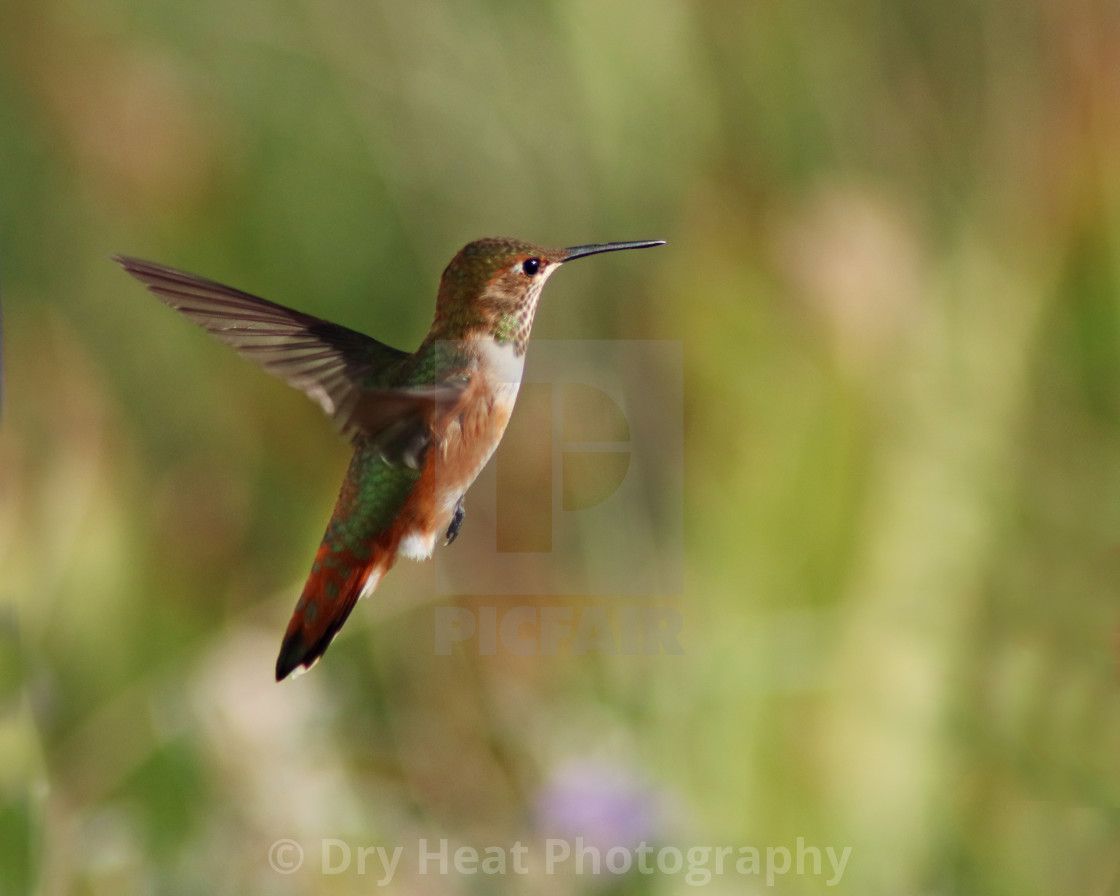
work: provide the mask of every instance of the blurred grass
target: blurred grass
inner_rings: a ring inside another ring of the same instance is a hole
[[[369,876],[272,873],[266,851],[278,837],[408,845],[424,837],[485,845],[535,837],[534,802],[567,762],[595,759],[645,784],[665,817],[649,819],[662,843],[853,846],[841,884],[810,875],[782,878],[780,892],[1120,893],[1118,638],[1120,536],[1120,11],[1104,3],[622,3],[618,4],[154,3],[1,0],[0,20],[0,262],[4,283],[6,391],[0,437],[0,790],[0,893],[368,892]],[[466,240],[507,233],[554,245],[664,236],[666,249],[564,272],[547,290],[535,334],[550,339],[683,339],[685,354],[685,592],[652,598],[682,612],[684,656],[433,656],[431,567],[399,566],[310,676],[279,688],[269,681],[277,641],[330,509],[347,455],[314,408],[146,298],[106,257],[122,251],[197,271],[411,348],[426,330],[440,268]],[[520,880],[406,876],[396,892],[515,891]],[[622,881],[629,892],[679,892],[681,876]],[[533,878],[536,892],[595,890],[587,879]],[[765,890],[763,879],[726,877],[709,884],[717,893]]]

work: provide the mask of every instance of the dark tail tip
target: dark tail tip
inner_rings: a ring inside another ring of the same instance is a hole
[[[290,620],[282,642],[276,665],[276,680],[281,681],[294,673],[311,668],[325,652],[353,609],[363,582],[368,582],[367,570],[368,562],[364,565],[347,553],[336,559],[334,568],[327,559],[321,569],[314,568]],[[317,556],[316,568],[325,553],[322,546]],[[347,571],[347,575],[339,575],[339,568]]]
[[[276,664],[276,682],[282,681],[299,668],[308,669],[315,663],[322,654],[323,650],[315,651],[313,646],[309,646],[303,638],[302,632],[297,631],[284,638]]]
[[[335,636],[348,616],[352,605],[331,622],[325,631],[309,643],[304,630],[298,628],[285,636],[281,646],[276,665],[276,681],[281,681],[294,673],[300,674],[312,668],[324,654]]]

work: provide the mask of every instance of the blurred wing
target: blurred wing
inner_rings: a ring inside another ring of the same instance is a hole
[[[364,385],[386,381],[408,354],[345,327],[285,307],[204,278],[145,261],[118,256],[113,259],[163,301],[248,358],[314,399],[350,439],[368,433],[363,422],[368,417],[386,431],[392,428],[386,414],[370,412],[371,394],[391,394],[395,390],[381,390],[370,394]],[[398,413],[417,418],[416,402],[395,403]],[[431,397],[424,397],[422,410],[434,404]]]
[[[378,450],[384,460],[391,463],[402,463],[416,470],[423,469],[427,450],[433,438],[433,433],[441,429],[446,418],[455,411],[470,379],[466,375],[433,385],[364,391],[354,409],[353,421]]]

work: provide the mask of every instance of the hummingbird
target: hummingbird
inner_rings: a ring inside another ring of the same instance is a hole
[[[161,300],[246,357],[316,401],[353,446],[353,454],[333,512],[282,641],[275,671],[277,682],[318,662],[360,598],[371,594],[400,556],[420,561],[430,556],[441,533],[447,545],[457,537],[464,519],[463,497],[501,441],[516,401],[533,320],[544,283],[561,264],[595,254],[663,245],[663,240],[606,243],[553,249],[510,238],[483,238],[467,244],[451,261],[440,278],[434,320],[426,337],[412,354],[399,350],[356,331],[192,274],[121,255],[113,259]]]

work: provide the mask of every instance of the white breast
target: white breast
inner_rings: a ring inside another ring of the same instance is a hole
[[[512,343],[498,343],[491,339],[480,339],[479,366],[480,372],[493,384],[505,384],[514,386],[514,396],[522,380],[525,358],[524,354],[518,355]]]

